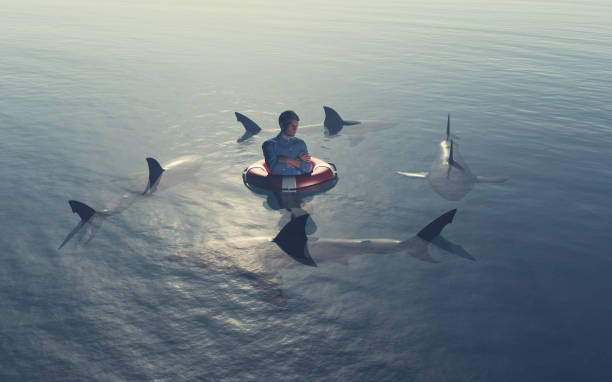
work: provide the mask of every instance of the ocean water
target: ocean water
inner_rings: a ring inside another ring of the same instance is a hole
[[[612,5],[604,1],[338,1],[176,1],[176,2],[0,1],[0,145],[0,381],[126,381],[131,380],[276,381],[476,381],[609,380],[612,333],[610,228],[612,177],[612,71]],[[244,278],[169,261],[175,253],[207,247],[207,243],[275,235],[289,217],[243,187],[241,171],[260,157],[265,134],[237,144],[243,131],[232,112],[243,112],[265,128],[275,128],[279,112],[293,108],[305,126],[323,121],[323,105],[333,106],[344,118],[396,121],[397,127],[364,134],[362,143],[352,146],[346,133],[332,139],[317,132],[299,131],[313,155],[336,163],[341,178],[335,188],[307,202],[319,237],[408,239],[441,213],[457,207],[455,219],[442,235],[474,259],[431,246],[436,264],[421,262],[401,252],[387,255],[364,254],[350,258],[347,264],[329,263],[280,271],[289,310],[264,302]],[[72,198],[99,209],[125,192],[126,182],[116,178],[146,171],[146,156],[168,161],[192,153],[205,157],[196,184],[181,185],[139,201],[122,213],[108,218],[88,244],[72,241],[59,251],[57,247],[79,221],[66,202]],[[428,171],[445,132],[447,112],[461,153],[475,175],[509,177],[504,184],[478,184],[462,201],[450,202],[437,195],[427,182],[401,177],[395,171]]]

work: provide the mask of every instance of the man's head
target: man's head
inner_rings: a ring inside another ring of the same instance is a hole
[[[297,131],[297,128],[299,124],[299,117],[293,110],[288,110],[281,113],[279,117],[279,125],[281,129],[281,133],[291,137],[295,135]]]

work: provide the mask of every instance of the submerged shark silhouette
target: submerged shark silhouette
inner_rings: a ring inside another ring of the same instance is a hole
[[[282,293],[282,280],[279,270],[304,265],[316,267],[319,262],[334,261],[346,264],[349,257],[366,254],[383,254],[403,251],[419,260],[433,263],[437,262],[428,254],[428,245],[437,238],[446,225],[452,222],[457,209],[445,213],[428,224],[413,237],[403,241],[383,238],[371,239],[351,239],[307,238],[305,230],[308,214],[297,217],[284,226],[275,238],[255,238],[224,243],[208,243],[203,248],[189,249],[170,256],[168,260],[188,266],[208,269],[217,273],[243,277],[248,280],[263,300],[286,309],[289,305]]]
[[[344,126],[354,126],[349,129],[351,133],[362,134],[374,130],[379,130],[389,128],[396,125],[398,123],[372,120],[355,121],[343,120],[335,110],[327,106],[323,106],[325,114],[324,122],[321,124],[306,125],[300,126],[300,131],[307,130],[312,130],[316,128],[323,128],[325,136],[336,136],[343,130]],[[237,121],[241,123],[245,129],[245,134],[236,141],[240,142],[245,141],[263,130],[253,121],[243,114],[235,112]],[[362,141],[364,137],[352,135],[349,138],[351,145],[355,145]],[[280,131],[277,129],[267,129],[263,132],[276,134]]]
[[[148,164],[149,170],[147,182],[144,191],[129,191],[123,194],[117,199],[109,203],[100,211],[95,210],[84,203],[74,200],[68,200],[73,213],[78,214],[81,220],[75,227],[66,237],[58,249],[64,247],[76,234],[79,241],[85,244],[92,240],[106,218],[120,213],[124,211],[137,201],[142,199],[155,192],[164,190],[174,186],[194,180],[195,172],[201,167],[204,157],[193,155],[176,158],[169,162],[163,167],[159,163],[155,158],[145,158]]]
[[[447,200],[456,201],[464,197],[473,187],[474,183],[500,183],[505,182],[508,178],[491,178],[473,175],[469,168],[460,155],[458,151],[457,145],[452,138],[450,132],[450,113],[447,120],[446,139],[440,142],[440,148],[437,156],[433,163],[429,172],[412,173],[397,171],[397,173],[411,178],[427,179],[437,193]]]

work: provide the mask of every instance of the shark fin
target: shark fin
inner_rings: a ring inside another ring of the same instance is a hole
[[[450,137],[450,113],[448,113],[447,123],[446,134],[446,141],[448,141]]]
[[[237,119],[237,121],[241,123],[245,129],[247,133],[250,133],[250,136],[258,134],[261,130],[261,128],[253,121],[249,118],[243,114],[236,112],[235,111],[235,115]]]
[[[454,147],[453,149],[454,143],[452,139],[451,140],[450,151],[448,160],[449,166],[449,170],[451,166],[455,167],[461,170],[464,170],[462,166],[454,160]]]
[[[452,223],[452,222],[457,210],[453,209],[445,213],[431,222],[425,227],[420,231],[418,232],[417,236],[426,241],[430,242],[439,235],[446,225]]]
[[[96,212],[94,209],[81,202],[73,200],[69,200],[69,204],[71,208],[73,213],[77,213],[82,220],[84,221],[88,221]]]
[[[457,209],[453,209],[442,215],[430,223],[420,231],[419,231],[417,235],[400,243],[400,247],[406,248],[410,256],[425,262],[436,263],[438,262],[430,256],[428,250],[428,246],[441,232],[446,225],[452,222]]]
[[[59,250],[67,244],[80,230],[86,223],[86,222],[87,221],[81,220],[73,230],[69,233],[61,244],[58,249]]]
[[[449,177],[450,173],[451,166],[459,169],[463,171],[464,170],[462,166],[454,160],[454,142],[452,138],[450,136],[450,114],[449,112],[447,122],[446,137],[446,141],[450,141],[450,150],[448,160],[449,167],[447,173],[447,178]]]
[[[406,172],[396,171],[396,173],[406,176],[410,178],[414,178],[423,179],[427,177],[428,176],[428,172],[410,173]]]
[[[165,171],[156,159],[149,157],[146,160],[148,164],[149,170],[148,184],[143,194],[143,195],[150,191],[153,193],[162,174]]]
[[[355,125],[361,123],[358,121],[347,121],[343,120],[337,112],[332,108],[327,106],[323,106],[325,114],[324,127],[328,129],[330,136],[336,135],[342,130],[343,126],[351,125]]]
[[[448,240],[441,235],[436,236],[431,242],[433,245],[447,252],[463,258],[467,259],[471,261],[476,261],[476,258],[474,257],[466,250],[460,245],[452,242]]]
[[[502,183],[509,179],[507,178],[487,177],[477,176],[476,176],[476,182],[481,183]]]
[[[284,226],[279,233],[273,240],[284,252],[297,261],[303,264],[316,267],[316,264],[308,252],[307,247],[307,239],[305,232],[305,225],[310,215],[306,214],[294,219]]]
[[[65,246],[86,224],[92,222],[96,222],[93,220],[89,221],[94,215],[99,213],[92,208],[81,202],[73,200],[69,200],[69,204],[72,210],[72,212],[78,214],[81,220],[77,225],[66,237],[59,247],[58,250]],[[97,223],[90,233],[90,237],[87,241],[91,240],[95,234],[95,232],[99,226]],[[102,216],[104,216],[105,212],[101,212]]]

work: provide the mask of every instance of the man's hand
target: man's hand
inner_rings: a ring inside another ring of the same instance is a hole
[[[311,156],[307,153],[301,152],[298,156],[298,158],[305,162],[310,162],[311,160]]]
[[[312,161],[311,160],[311,156],[307,153],[301,152],[298,156],[298,158],[290,158],[282,156],[277,157],[279,162],[284,163],[285,163],[287,168],[294,167],[300,169],[301,167],[301,161],[308,162]]]
[[[284,161],[286,161],[286,164],[287,168],[292,167],[300,168],[301,164],[300,160],[296,158],[292,159],[293,158],[288,158]]]

